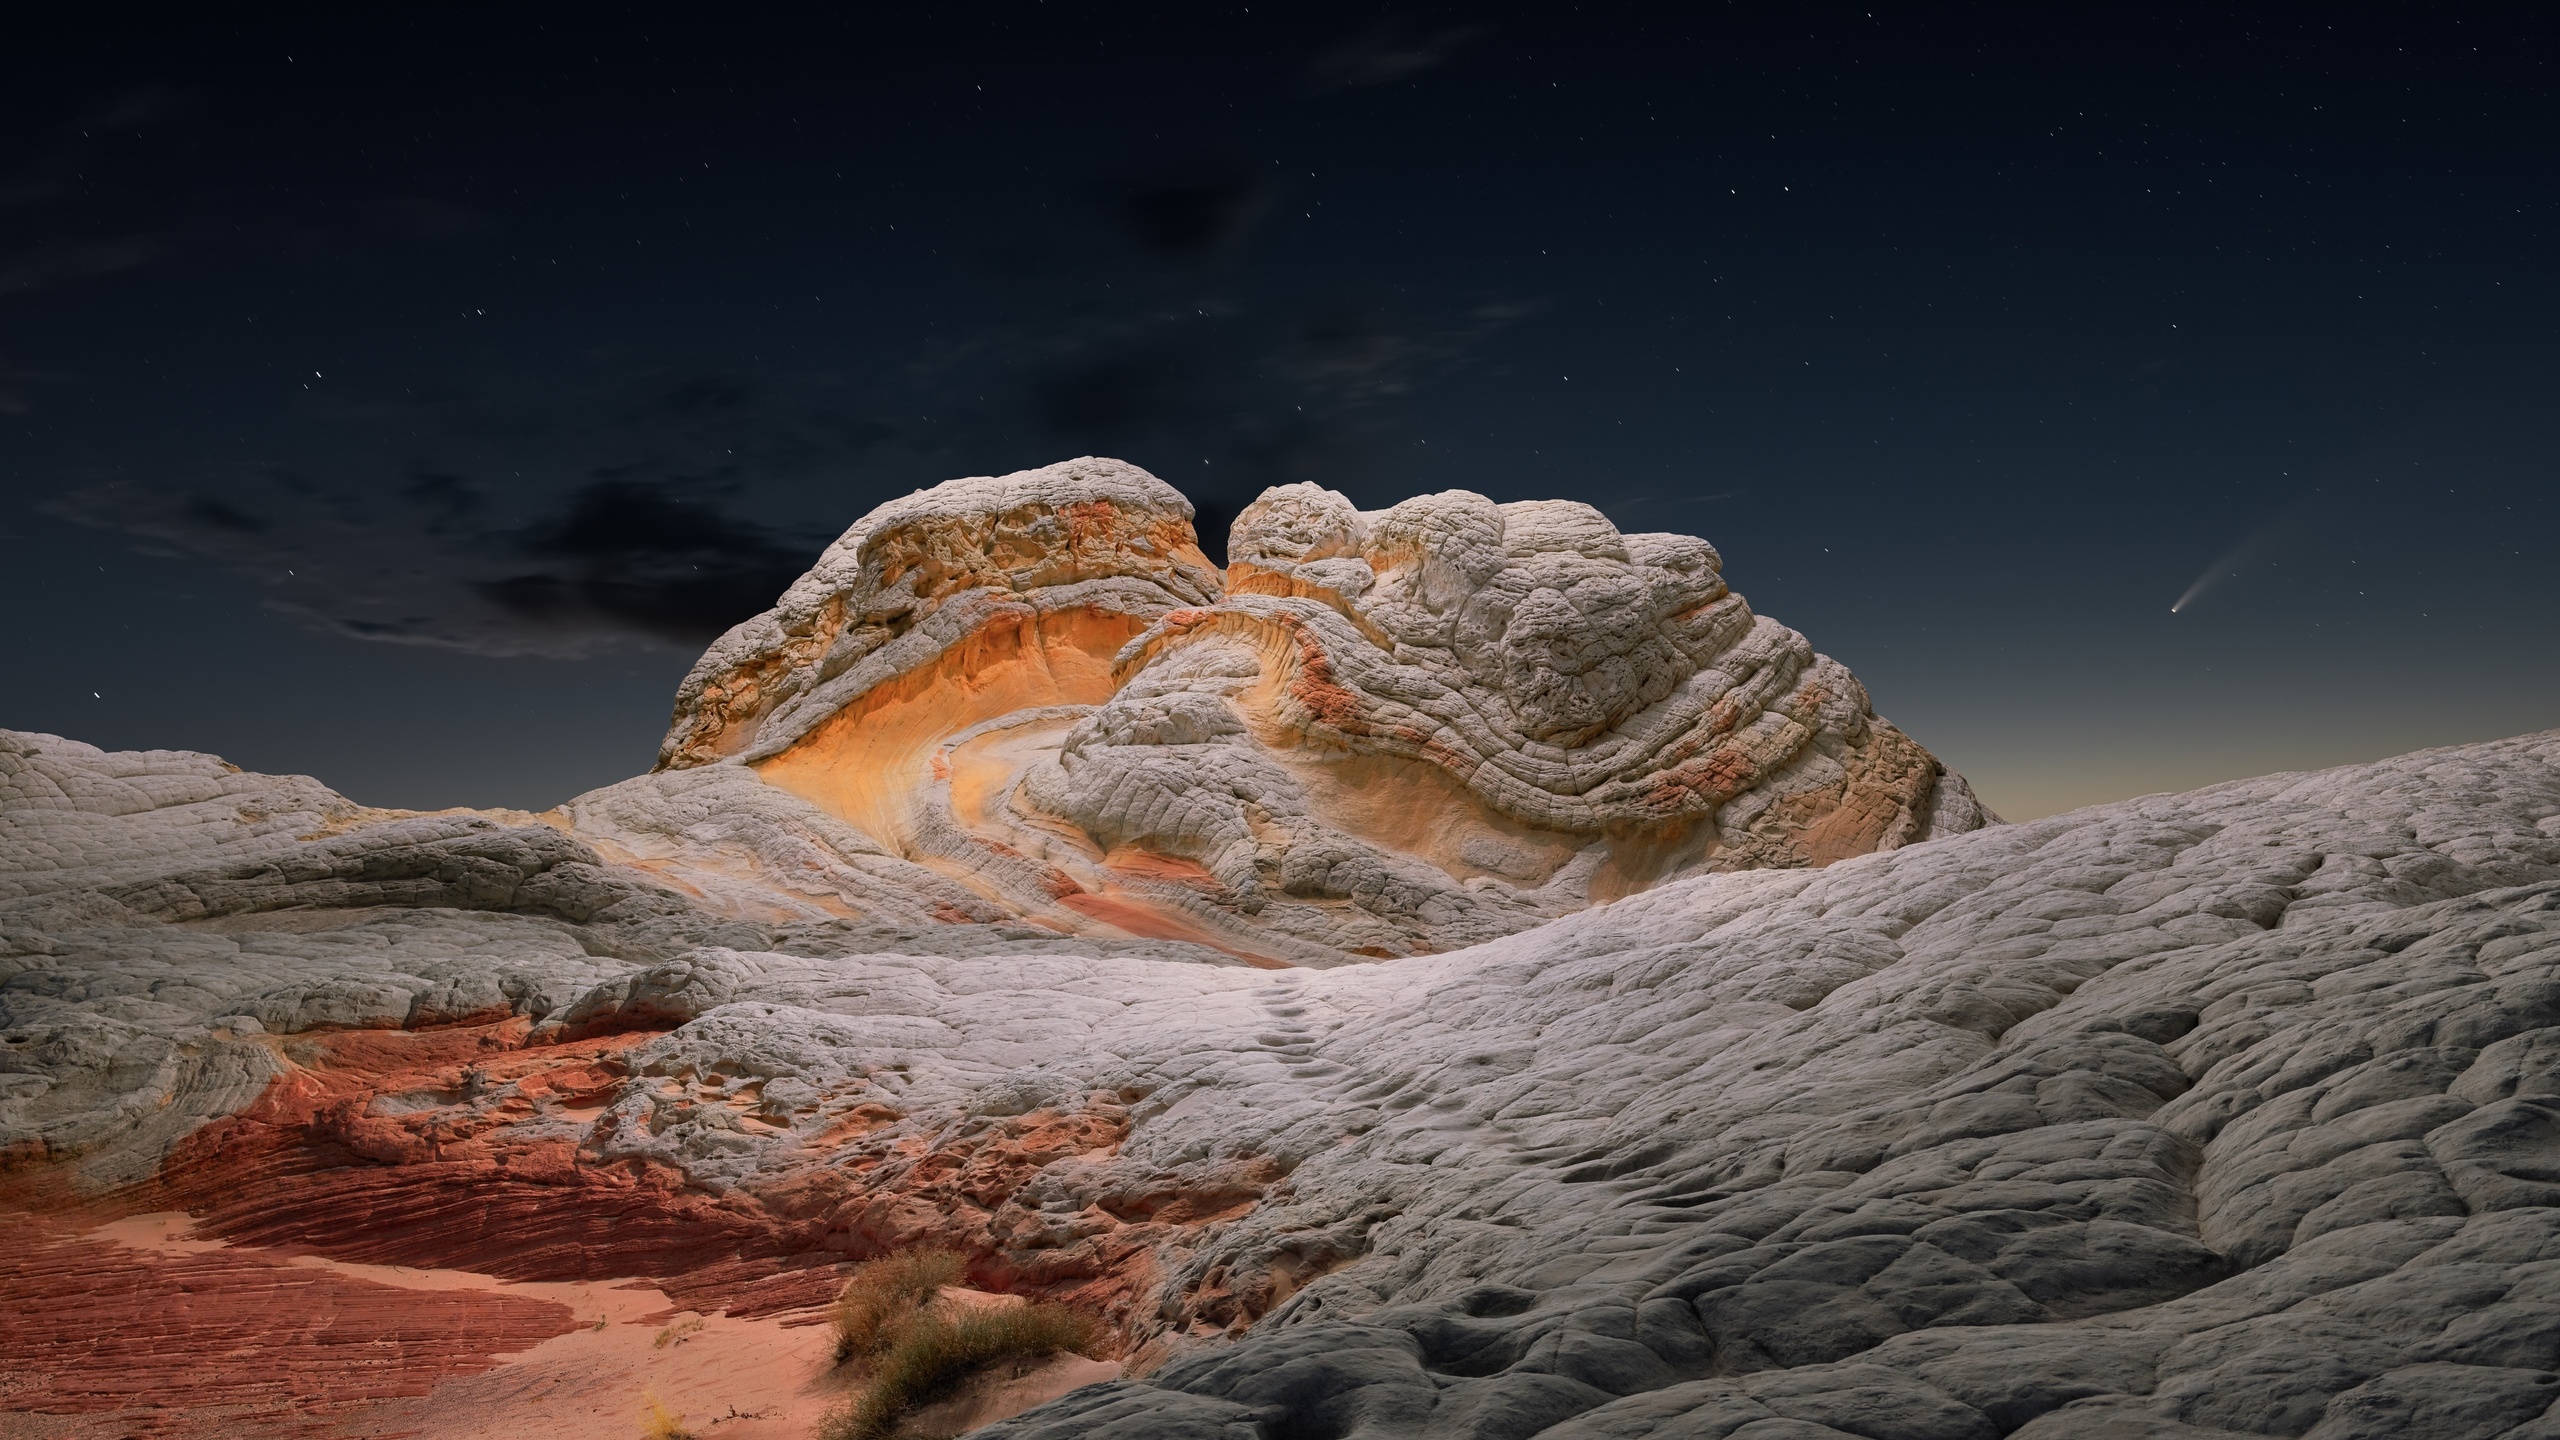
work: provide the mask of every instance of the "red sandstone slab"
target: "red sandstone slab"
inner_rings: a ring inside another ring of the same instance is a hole
[[[252,1250],[217,1247],[175,1253],[120,1244],[49,1218],[14,1213],[6,1218],[13,1242],[0,1260],[0,1354],[8,1357],[14,1388],[4,1401],[10,1410],[63,1416],[117,1410],[138,1433],[170,1433],[215,1410],[234,1427],[318,1414],[391,1398],[425,1395],[441,1382],[494,1368],[501,1357],[578,1328],[569,1305],[478,1289],[420,1290],[383,1284]]]

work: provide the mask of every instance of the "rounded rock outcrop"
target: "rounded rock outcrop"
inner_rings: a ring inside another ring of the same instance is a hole
[[[994,907],[1070,930],[1203,942],[1252,959],[1302,964],[1419,953],[1488,939],[1697,870],[1812,866],[1977,827],[1989,819],[1961,780],[1874,711],[1853,675],[1729,590],[1714,546],[1694,536],[1622,533],[1595,507],[1565,500],[1499,503],[1465,490],[1419,496],[1374,513],[1312,483],[1269,489],[1234,521],[1223,576],[1201,557],[1180,495],[1136,466],[1088,458],[1009,476],[955,481],[886,505],[854,526],[772,611],[724,636],[685,682],[660,768],[735,762],[849,823],[891,856],[935,867]]]
[[[707,650],[681,684],[658,769],[686,768],[750,752],[770,753],[878,682],[994,623],[1022,618],[1007,606],[1028,606],[1038,617],[1080,609],[1110,620],[1150,619],[1175,605],[1215,600],[1221,588],[1218,570],[1197,550],[1190,503],[1170,486],[1126,462],[1088,457],[1009,475],[954,480],[885,504],[846,530],[770,610],[732,628]]]

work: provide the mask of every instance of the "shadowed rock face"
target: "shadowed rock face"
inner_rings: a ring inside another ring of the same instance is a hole
[[[1422,953],[1496,937],[1691,872],[1816,865],[1978,827],[1988,819],[1962,781],[1873,711],[1855,677],[1725,588],[1714,547],[1690,536],[1623,535],[1591,506],[1561,501],[1499,505],[1466,491],[1424,496],[1371,515],[1312,484],[1268,491],[1235,521],[1224,578],[1199,557],[1180,495],[1134,466],[1090,458],[1006,477],[955,481],[886,506],[854,527],[773,611],[724,637],[686,680],[661,768],[735,762],[851,824],[888,853],[939,868],[1000,910],[1080,932],[1198,940],[1251,958],[1300,964]]]

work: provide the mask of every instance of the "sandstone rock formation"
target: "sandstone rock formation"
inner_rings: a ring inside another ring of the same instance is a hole
[[[1224,581],[1192,542],[1187,501],[1135,466],[1091,458],[1009,476],[954,481],[885,506],[849,530],[775,608],[723,637],[684,682],[661,773],[736,764],[846,822],[870,851],[935,868],[982,899],[945,901],[975,919],[984,905],[1082,934],[1166,936],[1298,965],[1422,953],[1492,938],[1693,871],[1818,864],[1980,826],[1987,818],[1962,781],[1873,711],[1855,677],[1726,588],[1714,547],[1690,536],[1624,535],[1591,506],[1561,501],[1502,504],[1454,490],[1365,515],[1338,494],[1304,483],[1272,490],[1237,518]]]
[[[823,1296],[835,1260],[926,1242],[968,1248],[982,1283],[1095,1305],[1150,1375],[1079,1393],[1009,1424],[1012,1435],[1480,1434],[1813,1436],[2530,1434],[2560,1385],[2560,1184],[2560,733],[2097,808],[1808,869],[1700,875],[1466,951],[1381,965],[1269,973],[997,926],[933,924],[893,940],[846,921],[748,921],[494,824],[448,836],[396,818],[305,841],[267,830],[266,795],[325,821],[339,803],[308,783],[231,775],[203,757],[110,755],[45,737],[10,737],[5,1083],[10,1182],[23,1204],[196,1210],[207,1230],[245,1242],[539,1279],[650,1275],[697,1307],[748,1313]],[[73,1365],[8,1402],[79,1408]],[[48,837],[76,836],[97,869],[42,863]]]
[[[964,1250],[975,1286],[1084,1305],[1107,1319],[1126,1373],[999,1424],[1009,1440],[1479,1436],[1869,1439],[2560,1436],[2560,731],[1983,827],[1955,781],[1868,712],[1852,681],[1724,593],[1702,543],[1616,536],[1587,511],[1432,497],[1368,517],[1319,490],[1276,491],[1239,523],[1227,589],[1190,553],[1179,500],[1118,470],[1092,545],[1163,558],[1143,577],[1096,549],[1048,571],[1014,536],[1065,534],[1074,492],[1032,472],[890,506],[932,533],[841,553],[687,683],[671,766],[536,815],[369,811],[306,779],[0,731],[0,1212],[0,1411],[48,1433],[373,1433],[475,1396],[521,1395],[504,1352],[589,1323],[541,1294],[467,1292],[430,1311],[335,1261],[464,1270],[513,1282],[647,1286],[722,1323],[810,1317],[849,1261],[926,1244]],[[178,1210],[218,1249],[138,1252],[101,1223]],[[1346,966],[1346,940],[1423,950],[1441,926],[1482,943]],[[1318,863],[1382,877],[1346,898],[1291,880]],[[323,1306],[373,1362],[281,1321]],[[151,1359],[192,1334],[230,1348],[179,1371]],[[854,753],[914,767],[860,785]],[[90,1274],[152,1309],[128,1323]]]

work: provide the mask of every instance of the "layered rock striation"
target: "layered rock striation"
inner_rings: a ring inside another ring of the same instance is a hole
[[[1092,458],[994,479],[957,480],[883,507],[849,531],[775,609],[724,636],[685,681],[661,770],[738,765],[842,819],[881,852],[933,868],[1005,912],[1082,933],[1190,939],[1255,959],[1303,964],[1428,952],[1496,937],[1684,873],[1814,865],[1978,827],[1988,818],[1962,781],[1874,711],[1853,675],[1728,590],[1715,548],[1691,536],[1623,535],[1596,509],[1573,502],[1496,503],[1455,490],[1363,514],[1341,495],[1303,483],[1270,491],[1236,520],[1224,576],[1199,556],[1180,495],[1134,466]]]
[[[1222,589],[1219,572],[1200,552],[1191,528],[1192,506],[1173,488],[1124,461],[1088,458],[1006,476],[958,479],[880,506],[845,532],[769,611],[735,627],[708,648],[681,685],[659,768],[685,768],[724,758],[770,759],[830,721],[847,729],[945,676],[970,676],[980,689],[1024,686],[1062,701],[1108,688],[1095,671],[1127,638],[1175,606],[1215,601]],[[990,673],[1009,666],[1042,672],[1038,676]]]

